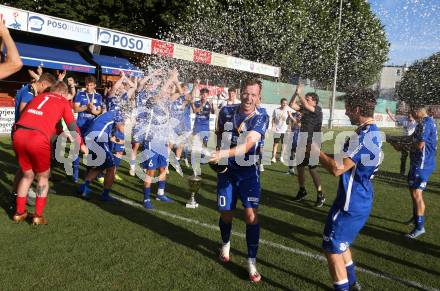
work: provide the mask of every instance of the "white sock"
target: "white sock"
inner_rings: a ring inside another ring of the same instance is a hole
[[[225,256],[229,256],[230,248],[230,241],[226,243],[222,243],[222,254]]]
[[[247,264],[248,262],[248,268],[249,274],[253,274],[257,273],[256,264],[256,258],[248,258]]]

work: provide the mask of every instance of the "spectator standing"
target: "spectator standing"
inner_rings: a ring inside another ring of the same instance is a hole
[[[391,120],[392,120],[402,127],[403,131],[403,136],[412,136],[415,131],[417,124],[416,120],[415,120],[410,111],[406,116],[397,116],[392,114],[390,108],[386,108],[386,111]],[[409,155],[409,151],[402,149],[401,154],[400,173],[403,177],[404,176],[406,172],[406,165],[407,159]]]

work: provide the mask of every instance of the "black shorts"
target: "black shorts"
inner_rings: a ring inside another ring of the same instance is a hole
[[[280,143],[283,144],[284,140],[284,135],[286,134],[282,133],[274,133],[274,141],[275,145],[276,143]]]

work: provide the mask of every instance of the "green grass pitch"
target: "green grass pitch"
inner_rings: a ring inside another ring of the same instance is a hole
[[[257,266],[263,277],[262,284],[250,284],[245,267],[246,255],[246,244],[243,236],[233,235],[231,242],[231,262],[224,266],[216,260],[221,235],[216,228],[218,221],[215,190],[216,176],[207,166],[203,167],[203,186],[197,198],[200,208],[186,209],[185,204],[190,195],[185,179],[172,170],[168,179],[166,191],[175,202],[167,204],[153,201],[156,211],[146,211],[139,207],[118,201],[106,203],[97,200],[102,186],[96,182],[91,185],[94,191],[91,201],[84,201],[75,195],[77,186],[56,167],[54,173],[56,194],[49,194],[45,213],[50,225],[36,228],[26,223],[16,224],[11,221],[5,200],[9,192],[17,168],[9,137],[1,137],[0,145],[0,290],[261,290],[330,290],[332,286],[326,263],[320,260],[322,232],[327,213],[336,193],[338,180],[319,168],[327,201],[322,209],[313,208],[315,195],[309,176],[307,186],[309,194],[305,202],[298,203],[291,201],[298,189],[296,177],[285,174],[287,167],[279,163],[265,167],[262,177],[262,192],[259,213],[261,228],[261,238],[265,243],[260,244]],[[385,159],[374,181],[375,195],[373,209],[369,220],[352,247],[355,261],[359,267],[376,273],[358,272],[358,279],[365,290],[417,290],[408,281],[420,284],[419,288],[440,288],[440,180],[438,172],[434,173],[424,195],[426,204],[426,234],[414,242],[403,237],[411,228],[403,223],[412,213],[411,201],[406,185],[406,180],[397,175],[401,155],[384,144]],[[142,180],[128,175],[128,165],[124,162],[118,172],[124,179],[113,186],[112,194],[140,205],[142,198]],[[240,204],[233,226],[233,232],[244,234],[245,227]],[[331,142],[327,142],[324,148],[330,151]],[[191,171],[185,170],[187,176]]]

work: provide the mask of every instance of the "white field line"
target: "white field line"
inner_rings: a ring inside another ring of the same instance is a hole
[[[424,290],[435,291],[440,291],[439,289],[434,288],[425,286],[415,281],[409,280],[404,279],[390,274],[379,273],[372,271],[368,269],[357,267],[356,269],[361,272],[380,278],[392,281],[401,283],[405,285]],[[326,258],[322,255],[310,253],[308,252],[293,248],[269,241],[260,239],[260,244],[283,250],[291,253],[303,256],[320,261],[325,262]],[[161,210],[154,209],[151,213],[154,214],[154,213],[178,220],[186,222],[192,225],[195,225],[214,230],[218,230],[218,226],[201,222],[196,220],[184,217]],[[146,211],[141,204],[135,202],[130,200],[118,197],[114,195],[113,197],[117,200],[125,204],[142,209]],[[245,238],[245,234],[234,232],[232,232],[232,235],[243,238]]]
[[[409,280],[404,279],[390,274],[384,274],[375,272],[365,268],[355,267],[359,271],[373,276],[391,281],[398,282],[405,285],[424,290],[435,291],[440,291],[440,290],[432,287],[428,287],[421,284],[415,281]],[[265,240],[260,239],[260,244],[270,246],[274,248],[280,249],[291,253],[303,256],[323,262],[327,260],[325,257],[321,255],[311,253],[297,249],[285,246],[280,244]],[[167,217],[186,222],[193,225],[197,225],[206,228],[214,230],[218,230],[218,226],[204,223],[199,221],[187,218],[164,211],[155,209],[152,213],[156,213]],[[121,198],[114,195],[113,197],[117,200],[125,204],[145,210],[141,204],[140,204],[127,199]],[[232,232],[233,235],[238,237],[245,238],[245,234],[234,232]],[[17,165],[4,161],[0,161],[0,163],[8,165],[8,166],[17,167]]]

